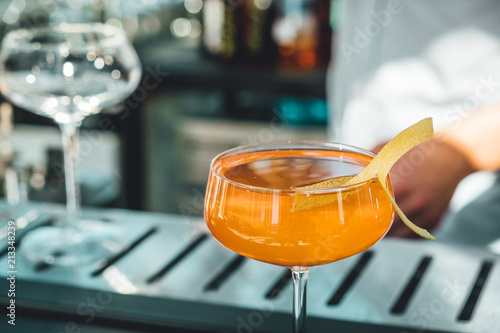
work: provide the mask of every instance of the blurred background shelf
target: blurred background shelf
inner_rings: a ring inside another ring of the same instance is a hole
[[[139,41],[135,45],[144,67],[154,71],[168,73],[168,80],[164,80],[165,85],[180,85],[192,88],[218,88],[232,91],[245,89],[255,91],[263,91],[276,94],[295,95],[299,97],[310,97],[325,98],[325,90],[326,68],[307,69],[289,69],[276,67],[272,65],[239,64],[235,63],[225,63],[211,59],[201,50],[194,50],[190,48],[175,48],[167,42],[160,40],[149,40],[147,41]]]

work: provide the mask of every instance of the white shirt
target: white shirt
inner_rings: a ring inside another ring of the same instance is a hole
[[[426,117],[432,117],[436,129],[463,118],[476,109],[500,103],[500,1],[494,0],[355,0],[339,0],[337,10],[338,17],[334,42],[334,53],[329,84],[329,101],[332,108],[330,116],[330,137],[334,140],[370,149],[382,142],[389,140],[403,129]]]

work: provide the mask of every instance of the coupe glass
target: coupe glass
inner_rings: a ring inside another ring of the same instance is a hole
[[[78,136],[80,125],[85,117],[99,113],[102,109],[119,103],[132,93],[139,83],[142,71],[137,54],[123,31],[115,27],[103,24],[90,23],[88,24],[62,24],[58,26],[17,30],[10,32],[4,37],[0,52],[0,92],[14,104],[24,109],[40,115],[52,118],[59,125],[62,132],[67,209],[65,221],[58,226],[43,228],[28,235],[24,242],[23,253],[31,260],[65,264],[76,264],[100,257],[111,249],[106,244],[106,237],[110,238],[114,235],[105,224],[94,221],[81,221],[80,192],[77,180],[78,150]]]
[[[376,179],[353,185],[329,189],[302,190],[296,188],[332,178],[358,174],[373,158],[373,153],[354,147],[336,143],[312,142],[301,141],[247,145],[232,149],[219,155],[212,160],[205,202],[204,213],[207,224],[213,236],[226,247],[246,257],[272,264],[290,268],[293,276],[293,332],[302,333],[306,331],[306,306],[305,293],[309,267],[333,262],[360,253],[378,242],[389,231],[394,215],[393,208],[384,190]],[[389,177],[386,185],[391,188]]]

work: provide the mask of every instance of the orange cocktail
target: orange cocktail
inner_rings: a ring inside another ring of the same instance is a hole
[[[357,174],[369,164],[374,155],[367,151],[354,147],[332,143],[308,142],[287,142],[250,145],[233,149],[219,155],[212,161],[205,202],[205,218],[210,231],[217,240],[230,249],[244,256],[272,264],[290,267],[294,282],[293,333],[305,333],[305,289],[308,273],[308,267],[333,262],[361,252],[373,245],[385,235],[391,226],[394,214],[393,206],[379,181],[375,178],[354,185],[323,189],[305,189],[300,187],[337,177],[345,177]],[[386,186],[391,189],[390,180],[386,179]]]
[[[393,208],[379,182],[374,180],[346,188],[333,190],[319,190],[298,194],[294,188],[335,177],[356,174],[371,161],[372,156],[365,153],[334,150],[314,149],[294,149],[292,150],[269,150],[246,152],[219,156],[213,163],[207,193],[207,204],[205,208],[205,215],[209,229],[215,238],[228,248],[244,256],[273,264],[285,266],[315,266],[335,261],[358,253],[368,248],[382,238],[391,226],[393,214]],[[299,211],[293,209],[295,201],[299,195],[319,196],[338,196],[338,201],[328,205]]]

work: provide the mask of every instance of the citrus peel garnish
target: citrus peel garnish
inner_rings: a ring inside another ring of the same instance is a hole
[[[401,210],[387,188],[385,182],[390,170],[397,161],[412,148],[435,137],[431,118],[426,118],[411,126],[401,132],[383,147],[380,151],[364,170],[355,176],[338,177],[310,185],[296,188],[297,192],[295,204],[293,210],[297,211],[302,210],[325,206],[338,200],[339,196],[335,194],[320,196],[308,196],[300,193],[318,189],[330,189],[358,184],[377,178],[387,195],[395,210],[402,220],[409,228],[420,236],[428,239],[435,240],[435,238],[426,230],[417,226],[409,220]]]
[[[352,192],[345,192],[347,191],[332,194],[314,195],[308,195],[307,192],[323,189],[330,189],[337,188],[342,186],[355,176],[354,175],[347,176],[332,178],[321,182],[306,186],[296,187],[295,190],[297,190],[293,208],[292,206],[292,211],[301,211],[319,207],[323,207],[330,204],[347,198]]]

